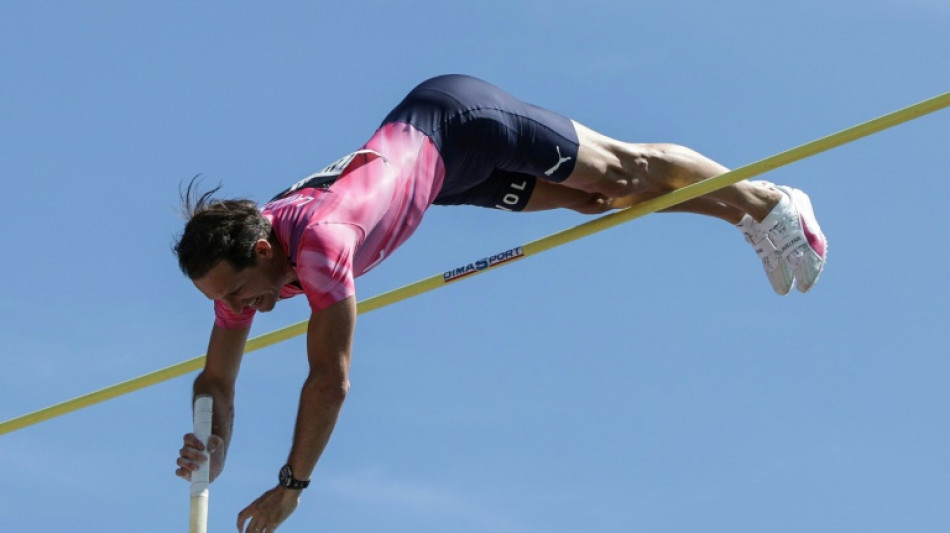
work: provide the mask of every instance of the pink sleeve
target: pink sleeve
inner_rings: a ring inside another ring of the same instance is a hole
[[[215,325],[225,329],[234,330],[247,329],[251,327],[255,311],[254,309],[245,308],[241,313],[234,313],[221,301],[214,301],[215,319]]]
[[[296,273],[309,302],[312,311],[316,312],[326,308],[355,294],[355,285],[353,273],[353,261],[358,238],[357,230],[351,226],[342,224],[321,224],[309,228],[303,238],[297,258]]]

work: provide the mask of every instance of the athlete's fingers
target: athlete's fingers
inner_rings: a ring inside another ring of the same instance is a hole
[[[198,450],[203,451],[205,448],[201,441],[192,433],[184,435],[183,439],[186,447],[194,448]]]
[[[175,472],[176,475],[188,481],[191,481],[191,470],[184,468],[178,468]]]
[[[183,457],[179,457],[176,461],[176,464],[180,467],[192,471],[198,470],[201,466]]]
[[[205,451],[206,449],[210,453],[215,451],[220,448],[224,443],[223,438],[217,435],[210,435],[207,443],[207,447],[193,434],[186,434],[183,439],[185,446],[200,451]]]
[[[197,450],[186,446],[180,449],[179,453],[181,458],[187,459],[192,461],[196,461],[200,463],[207,461],[207,454],[203,452]]]
[[[237,529],[239,533],[245,532],[244,525],[249,519],[253,517],[253,503],[240,512],[237,517]],[[251,532],[251,529],[246,530]]]

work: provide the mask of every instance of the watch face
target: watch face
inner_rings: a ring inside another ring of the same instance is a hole
[[[292,480],[292,468],[288,465],[284,465],[281,469],[279,473],[279,481],[282,486],[289,487]]]
[[[282,467],[279,473],[279,484],[285,488],[296,489],[302,489],[308,487],[310,482],[308,481],[303,481],[294,479],[291,466],[289,464]]]

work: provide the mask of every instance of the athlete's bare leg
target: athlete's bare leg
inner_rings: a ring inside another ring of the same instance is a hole
[[[561,184],[566,187],[600,195],[611,200],[607,209],[615,207],[628,207],[636,203],[726,172],[727,168],[684,146],[663,143],[641,144],[620,142],[574,122],[580,145],[573,173]],[[760,222],[779,201],[782,193],[770,187],[763,187],[746,181],[723,188],[670,209],[713,216],[736,224],[746,213]]]
[[[629,195],[619,198],[608,198],[598,193],[592,193],[539,179],[529,200],[523,211],[536,211],[559,208],[567,208],[586,214],[599,214],[614,209],[627,208],[660,195],[665,191]],[[685,212],[712,216],[733,224],[738,224],[744,213],[737,209],[708,198],[700,197],[665,209],[660,212]]]

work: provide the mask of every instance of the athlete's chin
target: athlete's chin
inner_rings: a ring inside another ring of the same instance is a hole
[[[268,312],[274,309],[277,299],[272,297],[269,295],[260,295],[249,307],[258,312]]]

